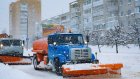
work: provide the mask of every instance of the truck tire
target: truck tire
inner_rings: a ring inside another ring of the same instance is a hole
[[[55,71],[57,75],[60,75],[61,77],[62,73],[62,65],[59,61],[59,58],[55,58],[54,61],[54,66],[56,71]]]
[[[4,63],[3,62],[0,58],[0,63]]]
[[[37,61],[37,59],[36,55],[34,55],[33,60],[34,69],[37,70],[38,70],[40,69],[36,66],[40,63]]]
[[[99,60],[97,59],[96,59],[91,63],[95,64],[99,64]]]

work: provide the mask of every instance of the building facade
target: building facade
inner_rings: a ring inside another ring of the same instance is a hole
[[[110,29],[114,29],[115,26],[121,26],[125,29],[123,30],[130,31],[129,26],[137,24],[139,27],[140,25],[140,0],[77,0],[75,1],[70,3],[69,6],[69,11],[67,17],[69,17],[69,18],[66,25],[65,23],[65,26],[69,26],[74,32],[84,33],[85,35],[86,31],[90,32],[97,31],[103,31],[103,32]],[[62,14],[63,15],[59,15],[54,21],[54,18],[51,18],[48,20],[54,23],[59,23],[63,25],[63,23],[60,18],[64,15]]]
[[[31,43],[34,39],[38,31],[38,24],[41,20],[41,1],[39,0],[18,0],[15,2],[11,3],[9,8],[10,12],[9,10],[10,14],[9,15],[10,19],[9,23],[10,23],[9,31],[13,38],[17,38],[24,39],[26,42],[27,40]]]
[[[56,24],[63,25],[65,29],[64,31],[66,31],[71,28],[70,25],[70,20],[71,22],[70,16],[70,12],[66,12],[66,13],[53,17],[49,19],[44,20],[40,23],[43,24],[48,24],[46,25],[51,24]]]
[[[139,26],[140,26],[138,22],[140,22],[140,0],[80,0],[78,1],[83,1],[83,6],[80,8],[83,8],[83,11],[81,11],[83,16],[82,16],[84,20],[84,22],[82,22],[84,26],[85,29],[85,26],[88,30],[88,28],[92,28],[93,31],[96,31],[112,29],[116,26],[120,26],[124,28],[125,31],[129,31],[130,30],[129,27],[130,26],[137,24]]]

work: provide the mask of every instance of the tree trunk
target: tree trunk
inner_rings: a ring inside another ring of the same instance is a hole
[[[100,45],[98,43],[98,47],[100,54],[101,52]]]
[[[118,53],[118,45],[117,40],[115,40],[116,46],[116,53]]]

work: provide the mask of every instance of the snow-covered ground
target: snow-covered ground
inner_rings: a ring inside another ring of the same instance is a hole
[[[7,65],[0,63],[0,79],[33,79],[33,77],[32,76],[27,74],[20,70],[14,69],[11,67]],[[35,79],[35,78],[34,77],[34,79]]]
[[[100,63],[123,63],[124,65],[123,69],[122,70],[122,77],[120,78],[112,78],[115,79],[140,79],[140,49],[137,47],[133,45],[129,45],[130,48],[120,46],[119,48],[119,52],[117,55],[115,52],[115,48],[109,47],[104,46],[104,47],[101,48],[102,53],[98,53],[98,58],[100,61]],[[61,76],[57,76],[55,73],[42,70],[40,71],[36,71],[34,70],[32,65],[24,65],[10,66],[2,64],[0,64],[0,79],[24,79],[22,78],[27,79],[63,79],[63,77]],[[71,78],[72,79],[104,79],[102,78],[96,78],[93,76],[83,76],[79,77]],[[98,50],[97,46],[89,46],[91,47],[93,52],[98,52]],[[28,50],[27,52],[26,50],[24,54],[27,55],[32,53],[31,50]],[[104,78],[107,79],[109,78]]]
[[[33,56],[34,51],[33,53],[32,51],[32,48],[27,50],[28,49],[24,48],[24,54],[22,55],[27,56]]]
[[[101,48],[102,52],[103,53],[98,53],[98,59],[99,59],[101,63],[123,63],[124,66],[122,70],[122,78],[120,79],[140,79],[140,49],[137,47],[133,45],[129,45],[129,48],[121,46],[119,47],[119,51],[118,55],[115,51],[115,46],[114,48],[110,47],[107,47],[105,46]],[[97,46],[89,46],[92,48],[93,52],[98,52],[98,50]]]

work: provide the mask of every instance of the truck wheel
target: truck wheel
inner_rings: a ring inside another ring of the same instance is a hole
[[[37,61],[37,57],[35,56],[34,55],[33,62],[34,68],[35,70],[39,70],[40,69],[36,66],[40,63]]]
[[[58,58],[56,58],[55,57],[54,62],[55,70],[57,71],[55,71],[57,75],[62,75],[62,64],[60,63]]]
[[[0,63],[4,63],[3,62],[0,58]]]
[[[96,59],[92,62],[95,64],[99,64],[99,60],[97,59]]]

